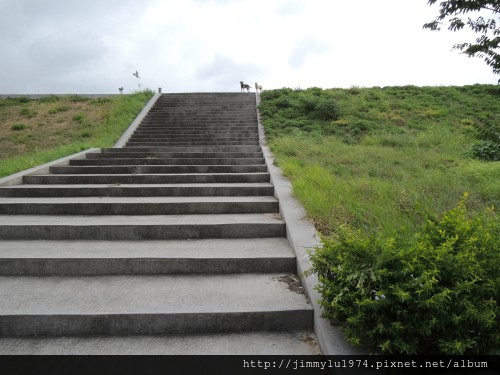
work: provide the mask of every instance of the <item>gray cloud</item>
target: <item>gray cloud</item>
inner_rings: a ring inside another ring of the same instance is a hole
[[[72,34],[44,36],[36,39],[28,46],[28,58],[39,66],[43,66],[46,72],[50,72],[56,74],[62,74],[71,71],[77,71],[81,68],[86,66],[90,61],[98,60],[105,54],[106,50],[104,44],[98,35],[90,35],[86,33],[77,33]]]
[[[335,64],[342,67],[342,77],[336,84],[348,87],[353,84],[367,85],[372,84],[382,85],[398,83],[435,84],[457,83],[457,77],[461,77],[460,83],[496,82],[497,78],[480,62],[449,51],[452,33],[442,33],[430,36],[422,32],[418,15],[428,8],[425,2],[408,4],[409,13],[416,16],[398,26],[399,33],[409,40],[420,41],[404,51],[405,61],[411,62],[396,81],[393,70],[387,69],[390,54],[378,52],[374,67],[380,73],[375,80],[371,75],[361,76],[352,61],[347,58],[336,59],[331,51],[342,51],[342,56],[369,55],[371,47],[349,42],[343,33],[353,21],[343,15],[359,12],[356,2],[285,0],[142,0],[0,0],[0,93],[17,93],[50,92],[54,93],[117,92],[118,87],[124,86],[126,91],[137,89],[137,83],[131,72],[140,70],[142,87],[156,88],[160,85],[171,92],[196,90],[239,91],[239,81],[264,83],[268,88],[289,85],[291,80],[301,82],[302,86],[317,85],[318,78],[331,72],[326,67]],[[376,39],[381,35],[377,25],[392,23],[395,7],[381,4],[377,19],[368,18],[348,36],[353,40],[364,40],[368,31]],[[431,60],[441,68],[429,69],[420,78],[416,73],[422,63]],[[326,63],[320,66],[301,70],[300,75],[293,71],[319,58]]]
[[[75,90],[96,91],[101,84],[98,71],[100,66],[109,70],[107,62],[114,46],[106,46],[105,37],[125,31],[125,25],[130,25],[141,10],[138,2],[130,0],[77,0],[46,0],[42,1],[26,0],[0,0],[0,47],[3,55],[0,61],[0,77],[3,92],[16,93],[47,91],[47,86],[52,91],[70,92]],[[145,4],[141,3],[143,9]]]

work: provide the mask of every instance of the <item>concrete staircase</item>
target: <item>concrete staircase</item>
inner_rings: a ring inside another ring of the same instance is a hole
[[[296,277],[296,259],[285,236],[285,225],[279,214],[279,206],[260,147],[254,94],[169,94],[161,96],[124,147],[105,149],[87,155],[85,159],[70,161],[69,165],[51,167],[48,174],[24,176],[23,184],[0,187],[0,354],[312,354],[318,351],[312,332],[313,311]]]

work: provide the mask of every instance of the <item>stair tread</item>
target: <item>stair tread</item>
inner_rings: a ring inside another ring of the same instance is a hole
[[[212,334],[170,335],[100,336],[84,337],[47,337],[25,338],[0,338],[0,355],[133,355],[316,355],[320,353],[313,333],[309,331],[293,331],[291,332],[257,332]]]
[[[277,202],[276,198],[272,196],[231,196],[197,197],[192,197],[50,197],[46,198],[32,197],[13,198],[9,197],[0,197],[0,205],[7,204],[49,204],[53,205],[74,204],[136,204],[140,203],[159,204],[171,203],[174,204],[197,203],[229,203],[250,202],[254,203],[263,202]]]
[[[97,241],[93,240],[81,241],[75,240],[71,241],[65,240],[34,240],[0,241],[0,259],[94,259],[127,258],[134,259],[143,258],[191,258],[195,259],[214,258],[258,258],[295,257],[287,240],[283,238],[256,238],[251,241],[240,239],[220,239],[149,241]]]
[[[161,225],[205,225],[234,224],[274,224],[283,222],[278,214],[268,213],[262,214],[216,214],[194,215],[139,215],[135,216],[121,215],[108,216],[108,215],[93,216],[79,215],[75,216],[71,215],[0,215],[0,225],[5,226],[26,226],[30,225],[57,226],[77,225],[82,227],[87,226],[97,226],[129,225],[136,226]]]
[[[283,311],[290,310],[311,310],[312,308],[305,295],[291,290],[285,281],[288,276],[281,274],[242,274],[238,275],[164,275],[146,276],[142,275],[112,276],[62,277],[0,276],[0,295],[3,302],[0,306],[0,315],[77,315],[144,314],[196,313]]]
[[[4,186],[0,186],[0,189],[35,189],[40,188],[47,189],[56,189],[65,188],[69,189],[92,188],[114,187],[127,188],[137,188],[137,189],[162,187],[232,187],[268,187],[274,185],[270,183],[266,183],[256,182],[254,183],[211,183],[169,184],[92,184],[78,185],[58,184],[44,185],[36,184],[22,185]]]

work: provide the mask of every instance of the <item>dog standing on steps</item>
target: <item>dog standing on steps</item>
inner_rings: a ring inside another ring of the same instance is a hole
[[[256,82],[255,81],[255,86],[256,92],[262,92],[262,85],[260,85]]]
[[[244,92],[245,88],[246,89],[248,93],[250,90],[250,85],[246,84],[242,81],[240,81],[241,91],[242,92]]]

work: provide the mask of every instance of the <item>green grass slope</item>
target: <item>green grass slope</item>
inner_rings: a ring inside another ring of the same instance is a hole
[[[498,121],[500,110],[500,86],[475,85],[460,87],[400,87],[339,89],[323,90],[315,88],[304,90],[281,89],[262,92],[261,114],[270,147],[277,159],[277,163],[291,180],[295,194],[302,203],[320,231],[326,235],[334,233],[336,228],[346,224],[366,232],[397,233],[410,236],[424,223],[428,215],[443,212],[455,206],[465,191],[469,193],[468,205],[474,211],[479,211],[488,206],[498,206],[500,202],[500,163],[480,161],[470,157],[471,146],[476,142],[476,128]]]
[[[123,95],[106,98],[90,99],[79,96],[62,97],[50,96],[37,100],[30,100],[25,98],[0,100],[0,177],[8,175],[87,149],[97,147],[112,147],[153,95],[152,91],[147,90],[128,95]]]

